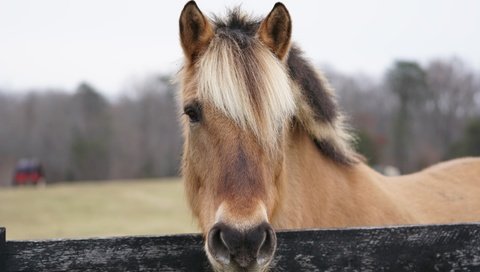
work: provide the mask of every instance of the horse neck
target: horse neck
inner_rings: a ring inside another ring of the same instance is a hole
[[[398,207],[382,184],[385,178],[361,162],[352,166],[340,165],[320,153],[309,136],[302,128],[296,127],[291,132],[285,150],[285,170],[279,182],[279,188],[278,205],[272,221],[273,225],[279,228],[341,227],[348,226],[379,225],[407,221],[408,215]]]

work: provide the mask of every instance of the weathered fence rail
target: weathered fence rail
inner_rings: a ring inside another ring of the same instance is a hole
[[[455,225],[441,225],[325,230],[287,231],[278,233],[278,248],[273,265],[272,271],[480,271],[480,224],[459,224]],[[203,249],[201,235],[184,235],[141,237],[127,237],[69,240],[31,241],[5,241],[5,229],[0,229],[0,271],[12,272],[17,271],[198,271],[210,271]]]

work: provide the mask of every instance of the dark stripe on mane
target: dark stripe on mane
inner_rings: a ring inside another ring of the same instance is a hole
[[[303,53],[300,49],[293,45],[290,50],[287,62],[291,78],[301,87],[302,93],[313,110],[315,115],[315,120],[326,122],[332,122],[337,117],[338,113],[337,106],[332,97],[325,88],[324,83],[319,78],[316,72],[310,63],[303,57]]]
[[[327,88],[328,88],[311,65],[303,56],[303,52],[296,46],[292,44],[289,54],[287,62],[290,76],[299,86],[306,101],[313,111],[315,121],[326,123],[334,123],[340,115],[336,102],[333,96]],[[345,165],[352,165],[361,158],[354,152],[346,155],[345,150],[338,150],[333,143],[325,139],[316,138],[315,135],[311,135],[316,146],[323,154],[338,163]]]
[[[329,142],[324,140],[318,139],[314,139],[314,142],[316,146],[323,154],[331,159],[335,162],[345,165],[351,165],[355,163],[355,159],[348,157],[344,154],[342,152],[338,152],[333,145]],[[360,160],[360,157],[356,158]]]

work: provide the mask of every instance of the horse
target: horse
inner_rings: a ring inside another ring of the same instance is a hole
[[[480,221],[480,158],[464,158],[438,164],[416,173],[397,177],[386,177],[370,168],[356,152],[352,143],[354,139],[338,106],[333,90],[324,76],[314,68],[297,45],[291,41],[292,24],[288,9],[278,2],[264,19],[257,19],[245,14],[238,8],[231,9],[225,17],[205,17],[194,1],[190,1],[184,6],[179,19],[180,41],[184,55],[184,63],[179,72],[179,102],[183,112],[181,119],[184,139],[182,169],[187,201],[205,239],[205,250],[214,271],[268,271],[276,249],[276,230],[296,228],[340,228],[345,227]]]

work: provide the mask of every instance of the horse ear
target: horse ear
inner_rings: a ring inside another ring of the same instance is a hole
[[[202,13],[194,1],[189,1],[184,7],[181,13],[179,22],[181,43],[185,56],[189,61],[193,62],[203,50],[205,50],[214,34],[213,28],[208,19]]]
[[[268,15],[262,22],[259,28],[258,32],[258,36],[261,41],[270,48],[270,49],[278,58],[283,60],[283,58],[287,55],[290,45],[292,26],[291,19],[288,11],[283,4],[278,2],[274,6],[272,10]]]

